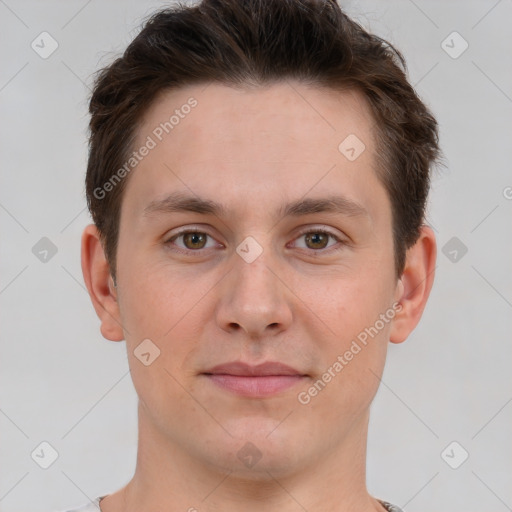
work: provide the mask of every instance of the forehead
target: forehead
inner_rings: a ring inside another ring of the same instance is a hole
[[[177,190],[226,203],[256,212],[272,207],[274,212],[279,202],[294,200],[304,196],[338,192],[366,206],[372,218],[379,215],[379,201],[387,201],[375,171],[376,158],[372,132],[373,120],[364,98],[356,91],[340,91],[303,85],[296,82],[284,82],[263,87],[238,89],[215,83],[197,85],[162,93],[145,113],[138,130],[136,148],[151,140],[152,148],[132,173],[125,194],[132,210],[142,213],[149,204]]]
[[[156,138],[174,139],[173,155],[176,160],[190,160],[190,145],[204,156],[213,156],[218,153],[219,145],[224,146],[234,156],[237,148],[228,146],[233,143],[242,143],[246,159],[253,155],[260,160],[270,161],[285,156],[302,161],[306,159],[317,162],[319,157],[329,155],[333,160],[339,156],[338,143],[349,134],[357,135],[367,147],[372,146],[371,128],[373,121],[365,99],[359,92],[354,90],[336,91],[331,89],[307,86],[296,82],[278,82],[267,86],[235,88],[216,83],[204,84],[161,93],[155,100],[144,116],[139,129],[139,140],[152,133]],[[184,138],[194,137],[189,146],[180,144]],[[265,144],[264,153],[260,152],[261,144]]]

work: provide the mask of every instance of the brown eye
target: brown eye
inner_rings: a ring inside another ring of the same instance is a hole
[[[313,249],[322,249],[326,247],[328,243],[329,239],[331,235],[323,232],[312,232],[305,235],[304,234],[307,247]]]
[[[211,235],[198,229],[191,228],[189,229],[184,229],[180,232],[172,236],[163,243],[168,249],[180,254],[183,254],[189,256],[204,256],[207,254],[211,254],[212,249],[218,249],[223,248],[223,245],[218,243]]]
[[[336,235],[326,230],[320,228],[314,229],[314,228],[307,231],[303,231],[296,240],[295,247],[302,249],[309,250],[311,254],[329,254],[344,249],[348,243],[341,239]]]
[[[179,235],[183,237],[183,243],[187,249],[201,249],[206,245],[207,236],[205,233],[195,232],[186,232],[186,233]]]

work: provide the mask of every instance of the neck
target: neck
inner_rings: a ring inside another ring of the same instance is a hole
[[[148,512],[156,510],[199,512],[237,512],[242,509],[246,512],[259,512],[263,510],[270,512],[296,512],[301,509],[310,512],[335,512],[349,510],[368,512],[385,510],[366,490],[365,476],[366,443],[368,423],[368,415],[355,423],[342,444],[321,455],[315,460],[308,460],[302,468],[285,471],[281,468],[275,471],[270,467],[263,466],[257,471],[242,475],[234,471],[209,464],[192,456],[177,443],[169,439],[151,423],[139,404],[139,441],[136,470],[133,478],[123,489],[101,501],[101,512]]]

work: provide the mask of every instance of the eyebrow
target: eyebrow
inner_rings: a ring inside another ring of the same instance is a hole
[[[303,216],[316,213],[332,213],[352,217],[364,216],[369,217],[368,211],[360,204],[353,200],[343,196],[332,196],[320,198],[305,198],[294,201],[280,207],[275,214],[277,218],[282,218],[290,216],[294,217]],[[144,210],[143,216],[147,216],[156,213],[190,212],[221,217],[226,217],[228,212],[227,207],[215,201],[185,194],[180,192],[175,192],[162,199],[152,201]]]

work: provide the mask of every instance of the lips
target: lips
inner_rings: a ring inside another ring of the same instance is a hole
[[[257,365],[251,365],[240,362],[233,362],[225,364],[218,365],[203,373],[213,384],[233,393],[243,396],[257,398],[262,398],[278,394],[287,390],[302,381],[307,375],[303,374],[297,370],[289,366],[276,362],[268,362]]]
[[[257,365],[251,365],[240,362],[230,362],[232,363],[223,364],[216,366],[206,372],[208,374],[224,374],[236,376],[251,376],[255,377],[262,376],[280,376],[301,375],[301,372],[281,363],[275,362],[268,362]]]

